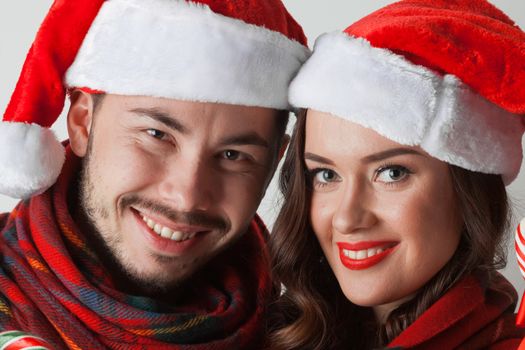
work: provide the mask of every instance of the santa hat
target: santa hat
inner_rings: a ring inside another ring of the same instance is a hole
[[[485,0],[411,0],[398,2],[380,9],[350,26],[342,33],[325,34],[316,41],[314,53],[291,84],[289,95],[292,105],[326,112],[367,127],[392,140],[405,145],[417,145],[436,158],[472,171],[502,175],[507,185],[517,176],[522,159],[521,139],[524,131],[525,95],[525,34],[502,12]]]
[[[0,192],[15,197],[26,197],[43,191],[54,183],[61,170],[64,160],[64,149],[49,128],[59,116],[63,108],[67,89],[80,88],[92,92],[160,97],[206,102],[214,102],[288,110],[287,94],[289,83],[309,54],[302,29],[289,14],[280,0],[147,0],[56,0],[43,23],[29,52],[17,85],[0,125]]]

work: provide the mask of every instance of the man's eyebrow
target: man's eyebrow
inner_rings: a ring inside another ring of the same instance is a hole
[[[376,153],[362,158],[362,162],[368,163],[380,161],[389,158],[400,155],[408,154],[412,154],[421,156],[425,155],[421,153],[416,150],[408,148],[393,148],[395,149],[391,149]]]
[[[314,154],[309,152],[305,152],[304,157],[306,159],[314,161],[320,163],[331,165],[335,165],[333,161],[327,158]]]
[[[155,120],[163,124],[169,128],[173,130],[177,131],[183,134],[189,134],[189,129],[176,119],[168,113],[164,111],[157,108],[135,108],[128,111],[141,116],[144,116]]]
[[[269,142],[255,132],[248,132],[248,133],[236,135],[229,137],[227,137],[220,142],[221,146],[234,145],[252,145],[259,146],[267,148],[270,148]]]

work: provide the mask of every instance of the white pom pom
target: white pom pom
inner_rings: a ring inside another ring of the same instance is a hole
[[[64,148],[50,129],[44,128],[36,124],[29,124],[13,122],[0,122],[0,193],[16,198],[27,198],[33,195],[43,192],[54,184],[61,171],[65,158],[65,152]]]

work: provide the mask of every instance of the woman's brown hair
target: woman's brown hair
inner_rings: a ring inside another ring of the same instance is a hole
[[[478,173],[450,165],[450,173],[464,224],[459,246],[452,258],[413,298],[392,311],[384,324],[377,324],[370,309],[354,305],[343,295],[335,276],[326,262],[309,220],[310,197],[311,193],[304,158],[306,111],[302,111],[298,116],[296,124],[280,176],[280,187],[283,197],[283,205],[272,232],[270,244],[276,291],[281,292],[281,296],[271,309],[270,326],[270,349],[361,349],[386,345],[412,323],[462,277],[475,273],[485,278],[491,278],[495,270],[505,265],[505,233],[508,227],[510,213],[507,195],[501,176]]]

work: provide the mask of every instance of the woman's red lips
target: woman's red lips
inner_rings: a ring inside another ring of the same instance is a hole
[[[342,264],[349,269],[354,270],[361,270],[369,268],[379,263],[394,251],[398,243],[399,242],[381,241],[364,241],[355,243],[339,242],[337,244],[339,248],[339,254]]]

